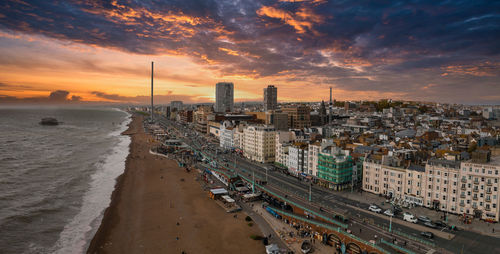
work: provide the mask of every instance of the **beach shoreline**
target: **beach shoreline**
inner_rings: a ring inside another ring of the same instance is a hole
[[[100,225],[89,245],[87,253],[239,253],[263,253],[265,249],[261,241],[250,240],[250,235],[258,235],[262,233],[255,227],[251,227],[244,221],[245,213],[239,213],[236,219],[232,214],[228,214],[212,200],[210,200],[198,181],[198,174],[194,171],[189,173],[178,167],[176,162],[150,153],[152,138],[144,132],[142,116],[134,115],[127,130],[121,134],[131,136],[125,171],[117,178],[109,207],[105,211]]]

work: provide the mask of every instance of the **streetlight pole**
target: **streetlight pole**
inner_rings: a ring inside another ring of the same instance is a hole
[[[268,181],[268,168],[266,165],[266,184]]]
[[[310,181],[309,188],[309,202],[312,202],[312,184]]]
[[[255,169],[253,169],[252,174],[252,193],[255,193]]]
[[[391,234],[392,230],[392,217],[394,216],[390,216],[390,222],[389,231]]]

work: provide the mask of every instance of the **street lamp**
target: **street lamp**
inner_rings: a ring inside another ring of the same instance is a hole
[[[392,217],[394,216],[390,216],[390,222],[389,231],[391,234],[392,230]]]
[[[309,202],[312,202],[312,182],[310,182],[309,187]]]

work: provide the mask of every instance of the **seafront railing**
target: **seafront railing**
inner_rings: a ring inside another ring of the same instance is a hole
[[[298,220],[320,227],[333,231],[337,232],[349,238],[355,239],[356,240],[364,244],[372,247],[375,248],[382,253],[387,253],[387,254],[391,253],[377,245],[362,239],[356,236],[343,231],[338,227],[332,227],[331,225],[312,220],[298,216],[294,214],[280,210],[270,207],[269,208],[275,212],[295,219]]]
[[[416,254],[415,252],[408,250],[402,247],[385,240],[382,237],[379,242],[387,245],[404,253],[411,254]]]

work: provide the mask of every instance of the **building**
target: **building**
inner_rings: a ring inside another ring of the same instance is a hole
[[[296,176],[300,175],[304,175],[309,173],[308,168],[308,144],[303,142],[294,142],[288,149],[288,159],[287,166],[290,173]]]
[[[308,174],[317,177],[318,175],[318,158],[321,151],[327,147],[333,145],[333,140],[331,139],[322,139],[321,143],[319,141],[309,144],[308,151],[309,152],[308,159],[308,164],[309,162],[308,169]]]
[[[244,133],[243,152],[245,157],[252,160],[259,162],[264,163],[274,162],[275,158],[275,130],[274,128],[261,125],[250,125],[245,128],[243,132]]]
[[[195,130],[199,132],[204,134],[207,133],[207,124],[208,120],[207,119],[208,115],[213,113],[213,110],[211,106],[199,106],[197,110],[193,113],[193,121],[195,124]]]
[[[307,106],[303,105],[299,105],[297,106],[292,106],[286,107],[282,109],[282,112],[287,114],[288,116],[288,127],[292,129],[299,129],[311,127],[310,114],[310,108]]]
[[[235,146],[235,140],[234,142],[235,134],[234,136],[235,129],[231,123],[230,121],[225,121],[221,124],[220,129],[220,147],[224,148],[225,149],[233,149]]]
[[[273,85],[269,85],[268,87],[263,89],[264,93],[264,109],[265,111],[278,109],[277,108],[277,88]]]
[[[273,125],[276,130],[282,131],[286,131],[289,129],[288,124],[288,116],[286,113],[273,111],[266,111],[265,114],[265,124],[268,125]]]
[[[500,165],[488,164],[480,164],[469,162],[462,162],[459,178],[460,180],[460,195],[458,199],[459,213],[463,213],[471,215],[477,218],[481,218],[486,220],[499,221],[499,209],[500,197],[499,193],[500,183],[500,177],[499,173],[500,169]]]
[[[347,154],[343,151],[336,147],[332,146],[328,146],[322,150],[318,156],[317,176],[319,179],[318,185],[335,190],[341,190],[346,189],[350,187],[352,183],[353,165],[354,165],[352,157]]]
[[[428,207],[432,209],[460,215],[465,214],[486,220],[499,221],[499,209],[498,205],[500,201],[499,189],[500,185],[500,165],[484,164],[437,159],[431,159],[422,167],[411,165],[405,169],[396,159],[386,156],[369,155],[363,162],[363,190],[377,194],[381,194],[400,202]]]
[[[180,115],[180,121],[187,123],[188,122],[193,122],[193,111],[191,110],[185,110],[178,112],[179,117]]]
[[[222,113],[229,112],[233,112],[234,110],[234,87],[233,83],[229,82],[220,82],[216,84],[216,93],[215,112]]]
[[[220,126],[222,124],[218,121],[213,121],[209,120],[208,122],[207,120],[207,134],[213,135],[214,137],[219,138],[220,138]]]
[[[276,145],[275,154],[275,163],[276,163],[280,166],[286,168],[288,165],[289,147],[291,146],[291,142],[295,141],[295,137],[294,132],[286,131],[277,131],[275,135],[275,147]]]
[[[181,101],[171,101],[170,105],[171,109],[177,109],[179,111],[183,109],[183,102]]]

